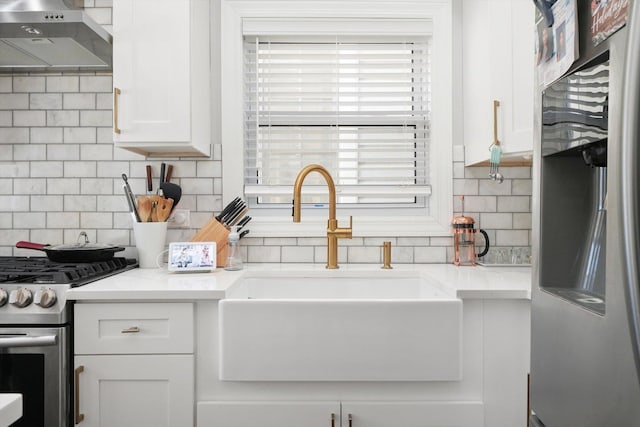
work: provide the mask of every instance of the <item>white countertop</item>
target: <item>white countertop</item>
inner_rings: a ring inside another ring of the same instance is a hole
[[[403,274],[407,272],[415,272],[433,279],[462,299],[530,299],[531,279],[531,269],[527,267],[457,267],[450,264],[395,264],[393,270],[382,270],[377,264],[342,264],[339,270],[326,270],[323,264],[250,264],[240,271],[226,271],[221,268],[205,273],[172,273],[164,269],[135,269],[100,280],[68,291],[67,298],[73,300],[116,300],[120,301],[137,300],[215,300],[225,298],[229,290],[245,276],[257,277],[264,275],[309,273],[314,275],[335,274],[354,276],[367,272],[377,272],[381,275]]]
[[[8,426],[22,417],[22,394],[6,393],[0,393],[0,427]]]

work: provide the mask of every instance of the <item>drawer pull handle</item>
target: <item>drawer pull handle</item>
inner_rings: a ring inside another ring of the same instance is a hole
[[[135,326],[133,326],[122,330],[121,333],[125,334],[128,333],[139,333],[140,331],[139,327]]]
[[[118,113],[119,107],[118,109],[119,103],[118,104],[119,98],[120,93],[121,95],[121,91],[119,88],[115,87],[114,86],[113,97],[113,132],[117,134],[121,134],[121,130],[118,126],[118,117],[119,111]]]
[[[75,369],[74,374],[75,396],[75,424],[78,424],[84,420],[84,414],[80,413],[80,375],[84,370],[84,366],[80,365]]]

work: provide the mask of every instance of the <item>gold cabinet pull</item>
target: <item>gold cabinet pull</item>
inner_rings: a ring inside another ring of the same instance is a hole
[[[335,427],[335,414],[333,413],[331,413],[331,427]]]
[[[119,95],[121,94],[121,90],[119,88],[115,87],[114,86],[113,97],[113,132],[117,134],[121,134],[121,130],[118,126],[118,107]]]
[[[135,326],[133,326],[122,330],[121,333],[125,334],[128,333],[139,333],[140,331],[139,327]]]
[[[353,420],[352,418],[352,414],[349,413],[348,416],[348,426],[351,427],[352,427]]]
[[[78,424],[84,420],[84,414],[80,413],[80,375],[84,370],[84,366],[80,365],[75,369],[74,374],[75,399],[74,405],[75,407],[75,424]]]

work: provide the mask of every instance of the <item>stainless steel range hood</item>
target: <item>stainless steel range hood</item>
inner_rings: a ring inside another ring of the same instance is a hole
[[[110,71],[112,67],[112,36],[83,11],[84,0],[0,0],[0,72],[83,70],[99,70]]]

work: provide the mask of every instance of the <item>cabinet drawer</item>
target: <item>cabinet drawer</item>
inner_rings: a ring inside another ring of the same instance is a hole
[[[193,305],[189,303],[80,303],[75,305],[74,336],[75,354],[112,354],[193,353]]]

